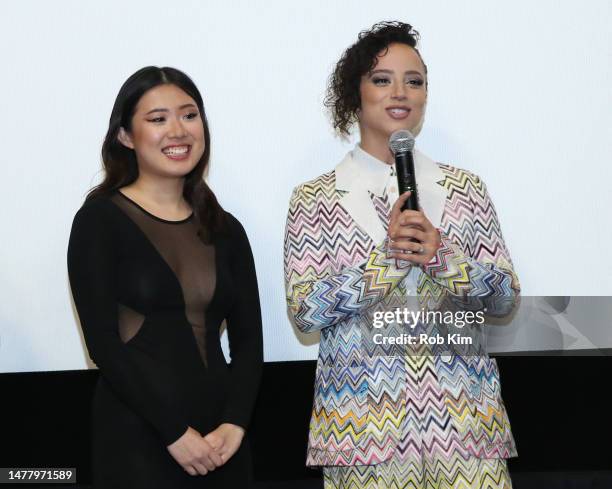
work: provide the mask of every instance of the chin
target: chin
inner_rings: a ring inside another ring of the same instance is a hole
[[[187,167],[188,166],[177,168],[165,168],[160,170],[159,174],[164,177],[173,179],[186,177],[195,167],[195,165]]]
[[[393,125],[395,126],[388,129],[390,130],[386,131],[387,138],[390,138],[392,134],[396,132],[397,131],[403,130],[407,130],[416,137],[412,124],[409,128],[406,124],[401,124],[399,125]]]
[[[420,130],[422,123],[421,121],[415,122],[414,118],[409,118],[406,120],[401,120],[391,121],[391,123],[387,125],[388,132],[389,136],[396,131],[401,130],[408,130],[414,135],[416,130]]]
[[[414,125],[415,124],[410,124],[409,126],[405,124],[394,127],[389,133],[389,138],[395,131],[402,130],[407,130],[416,138],[419,134],[421,131],[423,124],[423,120],[421,120],[418,124]]]

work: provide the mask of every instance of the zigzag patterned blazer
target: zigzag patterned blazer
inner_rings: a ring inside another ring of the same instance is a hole
[[[517,454],[500,391],[499,373],[495,361],[485,355],[468,357],[432,355],[370,355],[363,346],[363,332],[372,327],[372,313],[408,304],[407,297],[416,293],[420,305],[429,311],[451,297],[459,302],[476,297],[489,315],[502,316],[511,312],[520,289],[500,228],[497,216],[484,184],[475,174],[435,162],[415,151],[415,163],[420,202],[428,218],[440,230],[442,244],[428,265],[421,267],[386,258],[385,239],[390,207],[383,188],[368,189],[356,157],[356,148],[332,171],[297,187],[291,197],[286,229],[284,255],[287,303],[295,324],[302,332],[321,331],[306,465],[372,465],[391,458],[403,436],[413,438],[402,444],[419,456],[458,451],[464,455],[485,458],[507,458]]]

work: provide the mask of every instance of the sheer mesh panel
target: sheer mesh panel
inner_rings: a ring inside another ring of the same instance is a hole
[[[132,339],[138,333],[144,322],[145,316],[130,308],[122,304],[118,304],[119,334],[122,341],[126,343]]]
[[[152,215],[119,192],[111,198],[139,227],[151,242],[174,273],[182,289],[185,306],[185,314],[192,327],[194,335],[202,360],[206,365],[205,322],[205,311],[212,298],[216,283],[215,260],[215,250],[213,245],[203,243],[197,234],[198,226],[193,218],[175,222],[162,220]]]

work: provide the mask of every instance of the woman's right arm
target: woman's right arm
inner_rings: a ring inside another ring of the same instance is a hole
[[[284,258],[286,295],[288,307],[298,328],[304,332],[311,332],[332,326],[349,317],[360,313],[383,299],[397,286],[410,270],[411,264],[400,265],[395,259],[387,258],[386,242],[378,244],[361,263],[343,269],[340,273],[334,274],[323,272],[331,268],[331,247],[334,243],[329,243],[329,235],[324,228],[333,225],[335,209],[327,207],[327,198],[320,193],[312,192],[309,186],[302,185],[295,189],[290,200],[284,243]],[[347,242],[352,237],[346,236]]]
[[[73,296],[89,354],[117,396],[155,428],[166,446],[171,444],[185,434],[188,428],[185,416],[173,397],[159,388],[160,380],[154,378],[141,359],[136,359],[119,337],[116,293],[117,275],[117,253],[111,215],[104,202],[91,202],[80,209],[74,219],[68,249],[68,272]]]

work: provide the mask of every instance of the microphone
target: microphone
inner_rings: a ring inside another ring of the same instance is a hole
[[[415,142],[414,136],[407,130],[397,130],[389,137],[389,147],[395,158],[396,172],[397,176],[399,193],[400,195],[411,190],[411,194],[404,204],[401,210],[419,210],[415,175],[413,154],[412,152]]]

